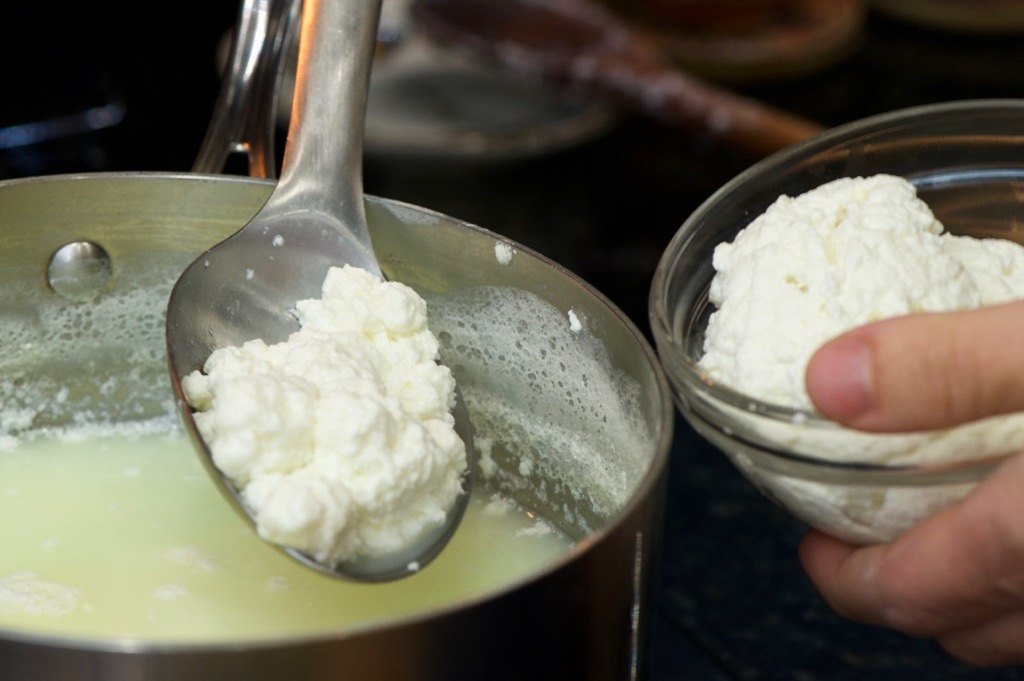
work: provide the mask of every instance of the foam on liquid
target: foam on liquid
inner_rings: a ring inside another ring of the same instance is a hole
[[[456,371],[476,430],[496,436],[477,439],[482,473],[502,489],[514,494],[528,487],[528,496],[552,508],[581,534],[589,532],[628,500],[649,464],[653,436],[645,424],[639,384],[610,365],[606,347],[588,328],[583,310],[562,311],[528,291],[499,287],[479,287],[428,299],[431,327],[436,329],[445,363]],[[492,465],[492,446],[504,465]]]

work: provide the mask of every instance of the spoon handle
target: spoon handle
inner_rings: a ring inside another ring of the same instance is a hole
[[[362,161],[365,110],[382,0],[304,0],[295,89],[280,182],[271,200],[278,210],[318,213],[336,218],[372,253],[363,204]]]

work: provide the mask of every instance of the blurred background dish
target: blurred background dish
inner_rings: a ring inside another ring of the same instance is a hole
[[[867,0],[603,0],[629,21],[635,22],[653,35],[679,66],[697,75],[714,80],[733,83],[792,78],[822,70],[848,57],[859,46],[867,12]]]
[[[366,152],[372,155],[406,154],[484,158],[511,158],[544,154],[585,142],[607,131],[616,121],[615,111],[605,103],[532,82],[513,79],[454,52],[441,49],[414,33],[379,58],[372,77],[367,113]]]
[[[382,9],[378,55],[374,66],[367,108],[365,152],[370,155],[489,159],[526,157],[544,154],[584,142],[607,131],[615,122],[615,111],[603,102],[534,81],[513,78],[490,66],[427,40],[409,16],[410,0],[385,0]],[[288,121],[296,52],[291,50],[279,101],[278,118],[283,129]]]
[[[1012,34],[1024,31],[1024,4],[1018,0],[872,0],[873,7],[895,18],[925,27],[958,32],[984,34]]]
[[[433,40],[498,66],[511,77],[550,83],[566,90],[586,93],[628,111],[635,111],[689,131],[692,135],[756,155],[768,154],[820,131],[820,125],[695,77],[678,65],[652,32],[593,0],[551,0],[542,4],[528,0],[417,0],[412,7],[416,24]]]

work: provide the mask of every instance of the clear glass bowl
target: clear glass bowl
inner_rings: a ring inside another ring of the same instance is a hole
[[[673,386],[677,406],[693,428],[723,452],[761,490],[806,523],[851,542],[864,544],[889,541],[916,523],[962,498],[1008,454],[1024,449],[1024,416],[1012,415],[939,432],[891,435],[862,434],[841,427],[814,412],[765,403],[715,383],[696,364],[703,351],[704,332],[712,309],[706,296],[713,273],[711,258],[715,245],[731,239],[781,195],[795,196],[836,178],[887,173],[906,177],[951,233],[1024,240],[1024,100],[988,100],[945,103],[903,110],[843,125],[764,159],[723,186],[688,218],[669,244],[655,272],[650,299],[650,321],[660,358]]]

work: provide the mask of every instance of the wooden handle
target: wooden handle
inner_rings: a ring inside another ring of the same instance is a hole
[[[826,128],[819,124],[763,103],[701,81],[677,70],[672,77],[649,82],[645,87],[656,87],[660,91],[634,101],[652,115],[664,121],[721,141],[724,145],[758,157],[765,156],[819,134]]]

